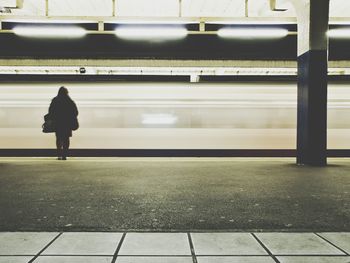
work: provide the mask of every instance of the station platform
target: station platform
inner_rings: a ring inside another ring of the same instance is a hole
[[[60,161],[53,158],[0,158],[0,231],[50,231],[67,232],[95,231],[99,232],[140,231],[172,232],[207,231],[244,231],[253,232],[257,231],[320,232],[350,232],[350,159],[329,158],[329,166],[323,168],[296,166],[294,158],[70,158],[66,161]]]
[[[40,263],[87,263],[91,262],[98,263],[158,263],[215,263],[267,263],[271,262],[290,263],[298,262],[337,263],[350,263],[350,233],[214,233],[141,233],[137,232],[129,233],[87,233],[26,232],[14,232],[10,233],[0,233],[0,263],[25,263],[29,262]]]

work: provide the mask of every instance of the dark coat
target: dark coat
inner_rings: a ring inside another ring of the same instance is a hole
[[[72,137],[72,130],[73,124],[76,119],[78,115],[78,110],[76,105],[72,99],[68,96],[56,96],[52,101],[49,108],[49,114],[52,119],[56,124],[56,137]]]

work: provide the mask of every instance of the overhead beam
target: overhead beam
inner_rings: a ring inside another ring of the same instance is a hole
[[[294,61],[259,61],[231,60],[227,61],[217,60],[149,60],[146,59],[116,60],[111,59],[107,60],[83,59],[0,59],[0,75],[18,74],[16,75],[27,74],[33,75],[38,74],[56,75],[57,74],[81,74],[79,70],[83,66],[86,70],[86,74],[101,75],[158,75],[207,76],[297,76],[297,63]],[[350,61],[330,61],[328,73],[329,76],[350,76]]]
[[[296,68],[297,65],[296,61],[282,60],[210,60],[184,60],[176,59],[172,60],[162,59],[89,59],[26,59],[23,58],[13,59],[7,58],[9,59],[0,59],[0,65],[13,66],[71,66],[114,67],[191,67],[251,67],[274,68]],[[346,67],[344,66],[350,67],[350,61],[344,61],[343,63],[337,62],[333,66]]]
[[[113,23],[130,22],[140,21],[140,23],[155,22],[170,22],[198,23],[202,21],[208,23],[223,23],[246,24],[254,24],[258,23],[273,24],[296,24],[297,20],[296,17],[226,17],[159,17],[153,16],[141,17],[125,16],[121,17],[115,16],[116,17],[110,16],[39,16],[17,15],[11,15],[5,14],[0,16],[0,22],[14,21],[27,22],[25,21],[34,22],[36,21],[41,22],[70,21],[73,23],[76,22],[86,22],[97,23],[100,21]],[[334,17],[330,19],[330,24],[350,24],[350,18],[342,17]]]
[[[183,60],[177,59],[173,60],[161,59],[104,59],[34,59],[13,59],[9,58],[7,59],[0,59],[0,65],[13,66],[78,66],[107,67],[114,67],[112,66],[121,67],[164,67],[243,67],[266,68],[297,68],[297,62],[288,60]],[[341,61],[329,61],[329,68],[341,68],[350,69],[350,60],[343,60]]]
[[[66,21],[97,22],[101,21],[108,22],[118,22],[139,21],[143,23],[148,22],[156,21],[163,22],[192,22],[197,23],[201,21],[208,22],[221,22],[244,23],[259,23],[263,22],[270,23],[296,23],[296,17],[161,17],[151,16],[143,17],[125,16],[121,17],[115,16],[116,17],[108,16],[39,16],[17,15],[6,15],[0,15],[0,21],[42,21]]]
[[[297,76],[297,69],[294,67],[265,67],[231,67],[193,66],[189,67],[149,66],[144,66],[140,65],[138,66],[84,66],[85,71],[84,74],[91,75],[163,75],[192,76],[193,79],[198,79],[198,76]],[[81,74],[81,65],[77,66],[66,66],[62,65],[60,66],[0,66],[0,75],[44,75],[68,74],[67,75]],[[328,76],[350,76],[350,68],[341,68],[329,68]]]
[[[215,67],[250,67],[289,68],[297,68],[297,62],[288,60],[181,60],[177,59],[173,60],[161,59],[108,59],[50,59],[10,59],[0,59],[0,65],[13,66],[82,66],[80,65],[89,66],[157,66],[161,67],[165,66],[186,67],[198,66]],[[345,68],[350,69],[350,60],[343,60],[341,61],[329,61],[329,68]]]

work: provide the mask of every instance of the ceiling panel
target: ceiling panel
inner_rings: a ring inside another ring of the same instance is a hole
[[[41,0],[24,0],[23,3],[23,7],[20,9],[13,9],[12,12],[13,15],[21,15],[40,16],[45,15],[45,1]]]
[[[330,16],[333,17],[350,17],[350,1],[348,0],[330,0]]]
[[[179,0],[117,0],[116,13],[120,16],[179,16]]]
[[[245,0],[182,0],[182,12],[183,16],[196,17],[243,17],[245,14]]]
[[[49,0],[49,15],[56,16],[65,16],[63,15],[70,16],[112,16],[112,0]]]
[[[241,17],[245,16],[245,0],[182,0],[182,16],[187,17]],[[177,17],[179,14],[179,0],[116,0],[116,14],[120,16],[136,16],[140,17],[155,16],[160,16]],[[49,16],[112,16],[112,0],[49,0]],[[294,17],[295,13],[288,0],[276,0],[277,7],[282,8],[290,7],[287,11],[281,12],[275,12],[270,10],[269,0],[248,0],[249,17]],[[41,16],[45,15],[45,0],[24,0],[22,9],[12,9],[12,15],[20,15]],[[350,0],[330,0],[330,17],[346,17],[350,18]],[[10,0],[0,0],[0,6],[5,5]]]
[[[16,6],[16,0],[0,0],[0,7],[11,7]]]
[[[277,8],[288,8],[288,10],[284,11],[272,11],[270,7],[270,1],[268,0],[249,0],[248,4],[249,16],[254,17],[261,17],[259,16],[268,17],[295,17],[295,12],[293,7],[292,4],[288,3],[284,1],[277,0],[276,3]]]

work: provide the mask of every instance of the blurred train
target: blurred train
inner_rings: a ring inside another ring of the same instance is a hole
[[[76,102],[79,109],[80,130],[74,132],[71,147],[81,149],[296,149],[296,115],[297,87],[295,82],[220,82],[216,83],[158,82],[75,82],[69,83],[17,82],[15,83],[0,83],[0,149],[43,149],[55,147],[54,134],[42,134],[41,126],[51,100],[57,93],[59,86],[64,85],[69,89],[70,95]],[[350,149],[350,83],[333,82],[329,84],[328,101],[328,149]]]

